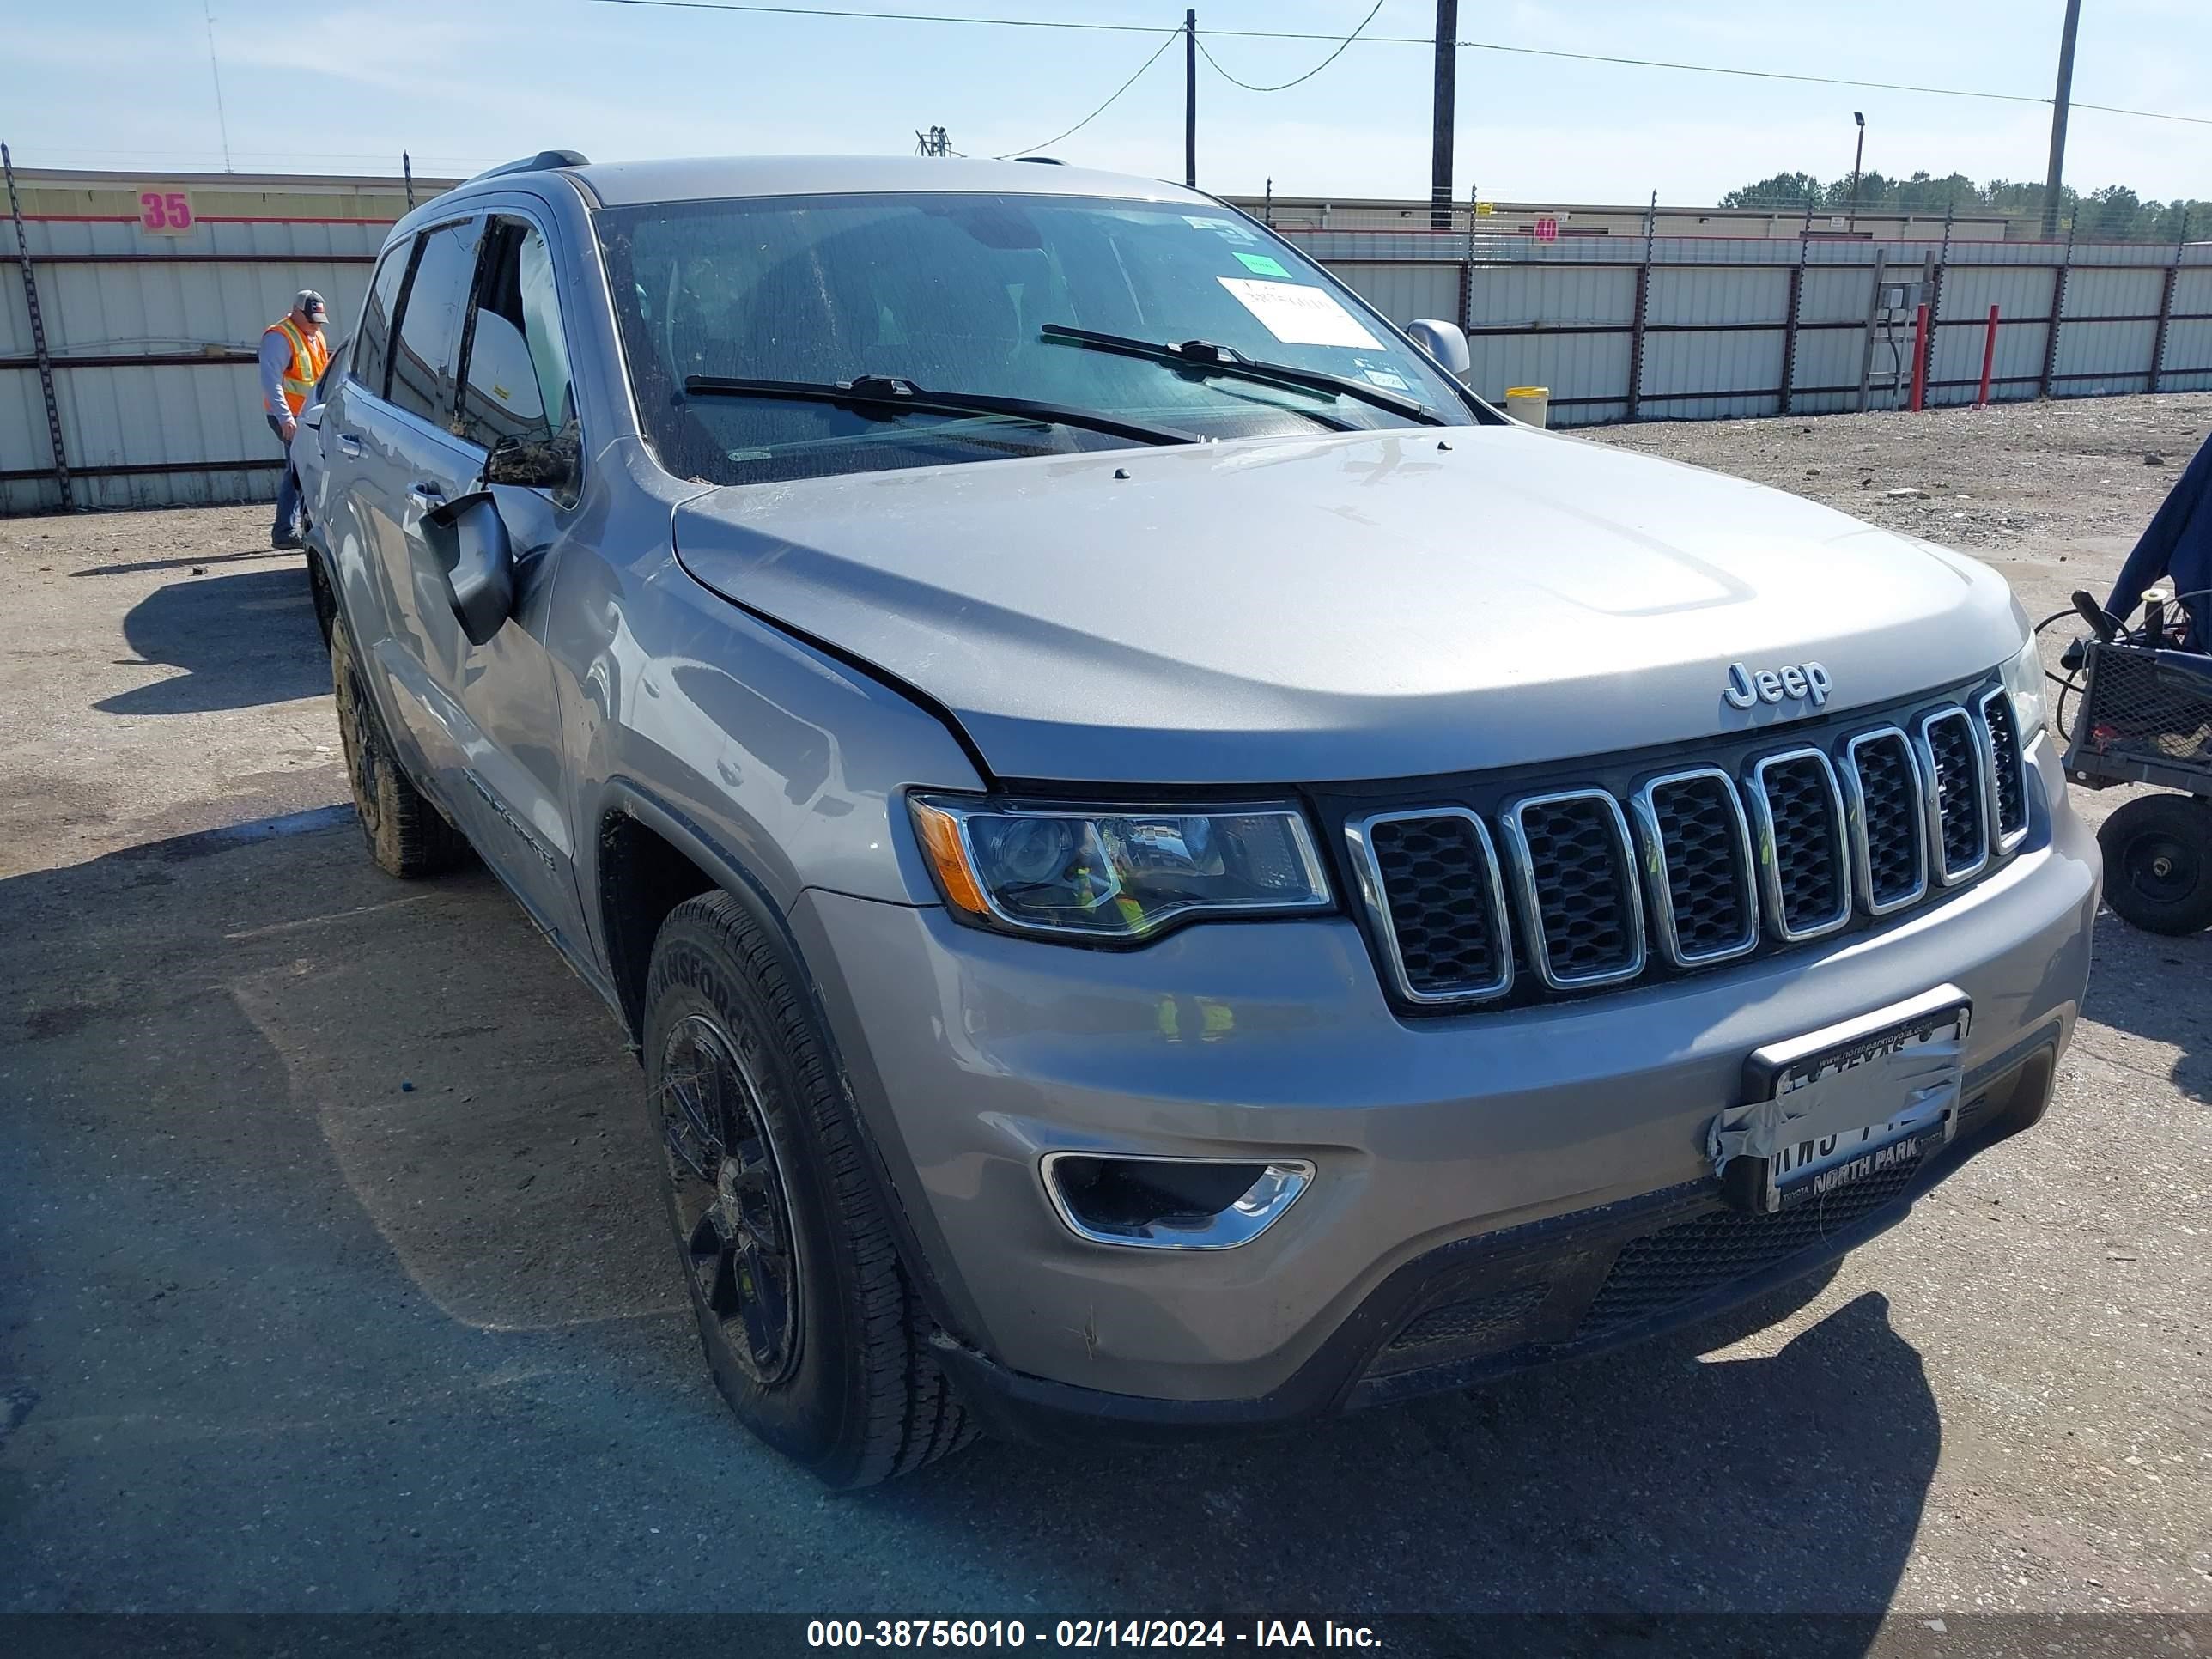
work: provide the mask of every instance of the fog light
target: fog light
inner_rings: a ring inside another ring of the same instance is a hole
[[[1193,1159],[1150,1156],[1115,1158],[1089,1153],[1056,1152],[1044,1155],[1041,1171],[1048,1196],[1062,1221],[1080,1237],[1101,1243],[1152,1249],[1224,1249],[1247,1243],[1274,1224],[1311,1182],[1314,1165],[1304,1160]]]

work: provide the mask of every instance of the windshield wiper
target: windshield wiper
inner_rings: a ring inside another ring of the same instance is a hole
[[[1204,375],[1219,375],[1352,397],[1418,423],[1442,426],[1449,422],[1428,406],[1361,380],[1298,366],[1253,359],[1232,348],[1196,339],[1178,343],[1161,343],[1048,323],[1040,331],[1044,341],[1110,352],[1167,363]]]
[[[696,374],[687,377],[683,386],[687,395],[751,396],[826,403],[884,415],[909,410],[948,415],[987,415],[1091,430],[1149,445],[1194,444],[1203,441],[1198,434],[1176,428],[1132,421],[1102,412],[992,394],[926,390],[896,376],[861,375],[843,382],[809,382]]]

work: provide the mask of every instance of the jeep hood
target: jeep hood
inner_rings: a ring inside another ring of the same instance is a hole
[[[1788,722],[1816,712],[1801,700],[1738,710],[1722,696],[1732,662],[1756,671],[1819,661],[1832,683],[1827,712],[1881,702],[1992,669],[2018,648],[2015,611],[2003,581],[1972,562],[1783,493],[1700,470],[1517,426],[1260,440],[988,462],[714,489],[676,508],[673,540],[684,568],[726,599],[918,690],[951,714],[1000,779],[1153,785],[1279,783],[1406,777],[1569,758]]]

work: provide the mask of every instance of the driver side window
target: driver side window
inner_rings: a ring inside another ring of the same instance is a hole
[[[383,256],[372,283],[350,353],[350,376],[376,398],[385,397],[392,319],[397,310],[400,289],[411,261],[416,239],[390,247]],[[333,351],[331,361],[336,365],[345,354]]]
[[[470,325],[471,340],[455,425],[459,435],[489,450],[503,440],[548,443],[576,418],[569,362],[558,312],[555,270],[543,235],[535,227],[517,218],[496,217],[489,230],[494,240],[487,256]]]
[[[463,313],[478,255],[481,221],[465,221],[431,230],[423,238],[406,287],[391,355],[388,401],[433,425],[445,426],[453,399],[454,368],[462,343]]]

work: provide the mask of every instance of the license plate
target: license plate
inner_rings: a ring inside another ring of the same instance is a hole
[[[1854,1021],[1757,1051],[1746,1064],[1745,1104],[1723,1112],[1713,1121],[1708,1140],[1724,1194],[1737,1208],[1774,1214],[1922,1161],[1949,1143],[1956,1129],[1970,1003],[1955,988],[1946,987]]]

